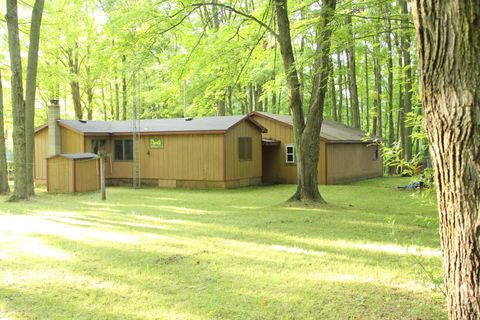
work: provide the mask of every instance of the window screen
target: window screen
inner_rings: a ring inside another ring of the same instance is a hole
[[[289,144],[285,146],[286,155],[285,159],[287,164],[291,164],[295,163],[295,147],[293,144]]]
[[[239,143],[238,142],[239,150],[239,160],[245,161],[252,160],[252,138],[250,137],[241,137],[238,139]]]
[[[133,160],[133,142],[130,138],[125,140],[115,140],[114,148],[114,152],[115,160]]]

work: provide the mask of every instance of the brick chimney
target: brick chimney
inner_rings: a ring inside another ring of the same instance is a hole
[[[50,100],[50,103],[48,107],[48,156],[52,156],[60,154],[61,150],[60,137],[60,130],[59,126],[57,122],[60,118],[60,109],[59,100]]]

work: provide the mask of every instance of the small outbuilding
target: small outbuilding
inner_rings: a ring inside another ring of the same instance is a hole
[[[59,154],[47,158],[47,192],[68,193],[85,192],[99,190],[100,186],[100,161],[98,155],[91,153],[81,153],[77,154]]]

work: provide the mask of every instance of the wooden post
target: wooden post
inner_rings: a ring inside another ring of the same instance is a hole
[[[101,194],[101,198],[102,200],[106,200],[106,190],[105,183],[106,171],[106,167],[105,162],[106,154],[102,152],[99,153],[100,159],[101,160],[100,162],[101,166],[100,175],[101,176],[100,180]]]

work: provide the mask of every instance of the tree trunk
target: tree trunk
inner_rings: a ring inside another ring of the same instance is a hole
[[[351,124],[354,128],[360,128],[360,115],[358,94],[358,90],[356,78],[356,61],[355,44],[353,32],[352,17],[350,14],[347,14],[346,21],[347,26],[349,35],[349,41],[350,43],[347,50],[347,55],[349,71],[349,88],[350,90]]]
[[[0,74],[0,194],[4,194],[10,192],[8,181],[8,171],[6,154],[5,137],[4,118],[3,89],[1,71]]]
[[[393,53],[391,35],[391,22],[389,16],[390,12],[387,12],[387,24],[388,32],[386,33],[387,53],[387,61],[388,83],[387,87],[388,93],[388,104],[387,108],[388,118],[388,141],[389,147],[393,145],[395,138],[394,128],[393,113],[393,86],[394,88],[393,79]]]
[[[480,8],[477,2],[465,0],[415,0],[412,5],[417,33],[420,73],[420,94],[423,104],[427,134],[430,144],[438,201],[441,239],[443,254],[448,314],[450,319],[480,319],[480,118],[480,69],[478,64],[480,60],[480,30],[479,26]]]
[[[368,43],[369,42],[365,41],[365,58],[364,56],[365,62],[365,81],[366,109],[365,115],[366,117],[366,132],[369,133],[370,131],[370,115],[369,94],[369,83],[368,62],[368,53],[369,55],[368,47]]]
[[[403,151],[403,146],[405,130],[405,124],[403,120],[404,101],[403,98],[403,73],[401,72],[399,74],[400,79],[398,85],[398,103],[397,122],[396,141],[400,141],[402,144],[402,149]],[[398,40],[399,35],[397,34],[395,38],[395,44],[397,49],[398,57],[398,66],[401,71],[403,66],[403,62],[402,51],[400,46],[400,42]]]
[[[400,0],[400,3],[402,15],[401,24],[402,28],[401,39],[400,39],[403,58],[403,68],[405,75],[404,79],[405,83],[405,89],[403,109],[403,122],[405,123],[406,118],[412,110],[412,82],[413,82],[410,50],[411,42],[408,28],[409,26],[409,20],[408,22],[409,13],[407,4],[407,0]],[[403,137],[404,159],[408,161],[412,158],[412,128],[409,126],[405,126],[404,136]]]
[[[122,57],[122,61],[124,69],[123,73],[122,74],[122,112],[123,110],[122,116],[122,120],[126,120],[127,118],[127,89],[126,72],[125,67],[126,69],[126,57],[124,54]]]
[[[225,101],[226,100],[222,99],[218,101],[217,102],[216,104],[217,108],[217,116],[225,116]]]
[[[337,50],[337,57],[339,74],[338,75],[337,80],[339,87],[339,97],[338,110],[338,114],[337,118],[339,122],[342,122],[343,104],[343,75],[342,77],[343,71],[341,59],[340,54]]]
[[[330,62],[331,66],[330,65],[331,71],[329,80],[330,84],[330,88],[331,104],[332,104],[331,111],[331,115],[333,120],[336,121],[338,120],[337,115],[337,107],[336,94],[334,76],[333,60],[334,59],[330,58]]]
[[[76,80],[74,80],[70,82],[71,91],[73,104],[74,105],[75,117],[78,121],[79,120],[83,119],[83,111],[81,102],[80,89],[79,82]]]
[[[25,122],[26,160],[26,164],[27,186],[29,195],[34,195],[34,173],[33,169],[34,151],[34,133],[35,103],[38,61],[38,52],[40,40],[40,28],[43,14],[44,0],[36,0],[33,7],[30,28],[28,59],[26,79],[25,104]]]
[[[393,146],[395,138],[393,114],[393,92],[394,88],[393,79],[393,52],[391,34],[391,28],[390,11],[388,6],[387,8],[386,16],[387,24],[386,42],[387,46],[387,61],[388,83],[387,87],[388,95],[387,117],[388,125],[388,142],[389,148]],[[387,168],[389,174],[394,174],[395,168],[391,166]]]
[[[8,32],[8,39],[10,59],[11,79],[11,97],[12,105],[13,127],[14,156],[15,166],[15,182],[14,193],[10,199],[12,201],[28,198],[28,184],[26,162],[25,118],[25,105],[23,97],[22,65],[19,36],[17,4],[17,0],[7,0],[7,12],[6,17]]]
[[[382,129],[382,105],[381,98],[382,94],[381,75],[381,69],[379,59],[379,53],[378,46],[374,46],[374,66],[375,88],[376,93],[375,96],[375,101],[376,111],[374,123],[375,130],[374,132],[376,136],[381,137],[383,136]],[[376,38],[375,43],[378,43],[378,40]]]
[[[276,15],[279,34],[278,38],[287,82],[288,94],[288,104],[292,114],[296,152],[297,176],[297,190],[290,200],[305,202],[325,202],[319,192],[317,180],[317,169],[319,157],[321,124],[323,120],[323,112],[325,96],[327,89],[330,64],[330,40],[332,32],[329,24],[333,16],[336,4],[335,0],[327,0],[323,1],[320,17],[317,27],[317,45],[313,69],[314,73],[308,117],[305,122],[298,73],[293,52],[287,6],[287,0],[275,0]]]
[[[119,85],[117,81],[117,79],[115,79],[115,113],[114,118],[115,120],[119,120],[120,118],[120,107],[119,90]]]

